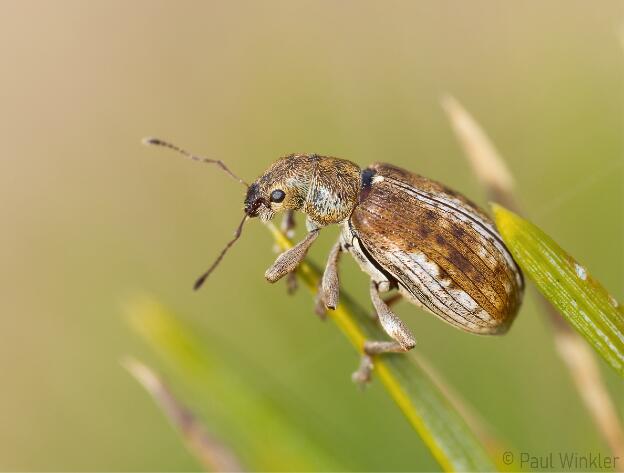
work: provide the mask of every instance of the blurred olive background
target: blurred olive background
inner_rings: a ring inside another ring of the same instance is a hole
[[[623,2],[556,1],[546,2],[320,2],[4,1],[0,3],[1,262],[0,399],[0,470],[194,470],[197,466],[157,407],[119,365],[120,358],[131,353],[157,366],[151,352],[129,329],[122,316],[124,302],[138,293],[149,293],[182,315],[203,337],[217,341],[224,360],[238,360],[240,374],[277,399],[296,400],[301,415],[292,417],[342,464],[360,470],[437,469],[436,463],[376,382],[364,393],[354,388],[349,378],[358,358],[331,323],[319,323],[306,290],[287,297],[284,284],[267,285],[262,274],[274,258],[270,236],[257,221],[247,225],[244,236],[201,292],[193,293],[192,283],[230,237],[241,215],[243,189],[215,168],[188,162],[166,151],[141,147],[140,138],[151,135],[167,138],[195,152],[223,159],[238,173],[250,181],[280,155],[302,151],[346,157],[363,166],[377,160],[388,161],[442,181],[482,203],[486,203],[440,108],[443,93],[455,95],[486,129],[511,167],[527,214],[589,268],[620,301],[624,298],[623,81],[624,52],[619,38],[624,18]],[[406,303],[396,309],[417,335],[418,349],[513,448],[538,455],[552,451],[609,452],[596,432],[554,350],[550,332],[530,294],[512,330],[502,338],[484,338],[461,333]],[[345,257],[341,276],[346,289],[367,304],[367,278]],[[337,235],[337,227],[325,230],[310,254],[320,264]],[[624,383],[600,362],[621,414],[624,409]]]

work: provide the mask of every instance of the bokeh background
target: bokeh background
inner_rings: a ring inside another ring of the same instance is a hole
[[[366,470],[437,469],[437,465],[376,382],[363,394],[349,380],[358,358],[332,324],[318,322],[305,290],[288,298],[283,284],[267,285],[262,274],[274,257],[270,235],[255,221],[203,290],[194,294],[191,285],[231,234],[241,215],[242,188],[212,167],[191,163],[162,150],[141,147],[140,139],[147,134],[167,138],[196,152],[223,159],[250,181],[278,156],[301,150],[343,157],[363,165],[382,159],[442,181],[486,204],[440,107],[441,95],[451,92],[477,117],[511,166],[527,215],[579,259],[620,300],[624,299],[623,84],[623,2],[558,1],[542,2],[449,1],[323,2],[2,1],[0,19],[0,217],[0,303],[0,470],[191,470],[199,468],[155,405],[120,366],[119,359],[129,353],[152,362],[156,359],[124,322],[122,306],[137,293],[149,293],[179,313],[205,339],[217,342],[224,360],[239,359],[240,374],[274,397],[296,399],[301,411],[292,421],[311,428],[315,439],[348,468]],[[538,455],[552,451],[609,452],[596,432],[554,350],[550,332],[530,295],[509,334],[496,339],[466,335],[405,303],[396,309],[420,340],[417,348],[511,446]],[[347,257],[341,271],[344,288],[364,302],[368,299],[366,278]],[[624,384],[600,361],[621,414],[624,409]],[[320,264],[337,234],[336,228],[325,231],[310,254]]]

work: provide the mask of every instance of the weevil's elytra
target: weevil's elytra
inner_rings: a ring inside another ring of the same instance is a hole
[[[384,267],[399,283],[399,292],[455,326],[474,333],[500,333],[507,329],[519,306],[523,284],[520,272],[487,216],[472,203],[455,192],[451,193],[442,185],[390,165],[376,163],[368,169],[385,178],[373,184],[350,217],[351,228],[372,257]]]
[[[360,382],[369,380],[372,364],[371,355],[411,350],[416,342],[409,330],[379,295],[384,292],[395,290],[406,299],[461,330],[478,334],[502,334],[508,329],[520,306],[524,287],[523,276],[489,217],[467,198],[439,183],[389,164],[376,163],[363,170],[350,161],[318,155],[294,154],[277,160],[248,187],[244,203],[246,218],[269,220],[278,212],[287,211],[285,222],[292,224],[292,212],[299,210],[306,214],[307,235],[300,243],[280,255],[264,275],[272,283],[295,270],[323,227],[334,224],[341,225],[341,234],[328,259],[319,293],[319,305],[335,309],[339,297],[338,264],[341,252],[349,252],[371,279],[370,292],[373,305],[383,328],[393,341],[369,341],[364,345],[365,356],[353,379]],[[176,149],[192,159],[216,163],[242,183],[222,162],[196,157],[159,139],[148,142]],[[240,235],[244,219],[235,235],[210,268],[198,281],[197,288]]]

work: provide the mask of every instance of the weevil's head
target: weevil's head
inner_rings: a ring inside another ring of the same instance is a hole
[[[315,169],[318,158],[314,155],[307,155],[295,154],[279,159],[274,163],[257,179],[249,186],[244,204],[245,213],[250,217],[259,217],[265,221],[271,220],[277,212],[284,210],[300,210],[304,204]]]

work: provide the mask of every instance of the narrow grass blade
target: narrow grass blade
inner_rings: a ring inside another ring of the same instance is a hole
[[[209,471],[230,472],[240,472],[244,470],[241,464],[230,448],[225,445],[222,441],[209,433],[195,414],[177,399],[166,384],[155,372],[139,361],[129,358],[122,363],[137,381],[143,386],[156,402],[171,422],[179,431],[186,446],[204,468]]]
[[[204,343],[195,336],[194,332],[163,307],[149,298],[133,303],[127,310],[131,325],[174,370],[177,388],[185,388],[185,393],[196,401],[192,404],[197,412],[210,419],[210,424],[227,445],[231,446],[243,465],[254,471],[340,471],[342,467],[329,458],[325,452],[288,420],[285,414],[264,394],[258,392],[237,374],[236,370],[228,365],[222,354],[212,350],[210,343]]]
[[[464,420],[421,367],[414,353],[406,354],[382,355],[375,360],[375,377],[381,381],[385,388],[441,466],[446,471],[492,471],[496,469],[485,450]],[[372,319],[368,311],[364,309],[346,294],[341,293],[341,301],[336,310],[328,311],[328,315],[338,326],[355,348],[361,353],[366,339],[383,339],[388,338]],[[320,279],[320,271],[310,263],[305,262],[297,268],[299,274],[307,287],[314,293]],[[272,224],[267,224],[276,242],[284,250],[292,247],[292,242]]]
[[[501,206],[492,205],[498,229],[517,262],[536,284],[541,293],[554,305],[567,320],[620,375],[624,376],[624,315],[618,309],[618,303],[587,270],[562,249],[555,241],[534,225]]]
[[[604,382],[594,355],[583,339],[563,318],[554,306],[544,297],[540,295],[539,300],[543,313],[548,319],[553,329],[553,336],[558,355],[568,370],[579,394],[598,429],[616,457],[624,458],[624,434],[615,405]],[[503,205],[513,211],[518,211],[519,206],[514,195],[514,185],[512,177],[503,159],[479,124],[459,102],[452,97],[448,96],[443,99],[442,105],[461,144],[475,174],[488,194],[490,200]],[[618,309],[622,312],[623,308],[619,305]]]

